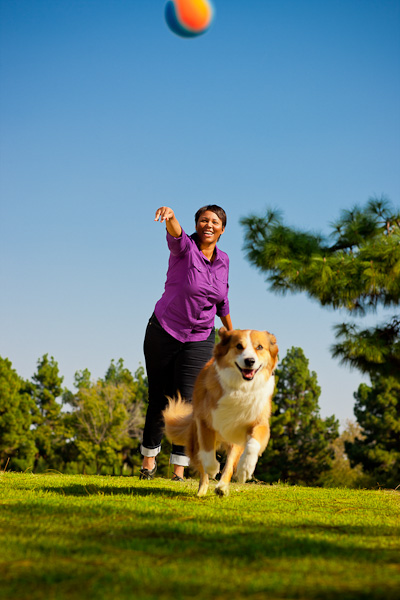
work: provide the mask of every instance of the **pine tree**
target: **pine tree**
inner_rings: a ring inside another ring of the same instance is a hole
[[[302,291],[325,306],[345,309],[351,314],[362,316],[381,307],[389,309],[400,305],[400,215],[386,198],[369,200],[365,206],[342,212],[340,218],[332,226],[330,240],[322,235],[309,233],[285,226],[280,212],[268,211],[265,218],[253,216],[241,220],[246,232],[246,251],[250,262],[266,273],[272,291],[283,293]],[[398,433],[400,425],[400,400],[398,383],[400,379],[400,315],[394,314],[386,323],[363,329],[353,322],[336,325],[337,343],[332,346],[332,354],[344,363],[356,368],[370,376],[372,387],[367,389],[361,385],[356,395],[355,414],[362,429],[363,437],[346,446],[353,465],[361,463],[365,469],[378,478],[382,484],[393,482],[392,474],[399,472],[399,457],[393,450],[393,443],[399,445]],[[371,460],[371,445],[377,449]],[[368,413],[380,417],[369,418]]]
[[[333,416],[326,419],[320,418],[318,401],[320,393],[316,372],[309,372],[308,361],[302,349],[293,347],[289,351],[276,371],[277,384],[273,404],[273,411],[271,419],[271,440],[257,466],[256,477],[265,481],[271,482],[279,480],[295,484],[312,485],[318,484],[323,474],[331,468],[333,454],[331,443],[338,435],[338,423]]]
[[[397,487],[400,483],[400,377],[384,376],[378,374],[371,376],[371,386],[362,383],[354,395],[356,400],[354,411],[358,422],[361,426],[362,436],[346,443],[345,448],[352,464],[357,465],[361,464],[365,472],[370,474],[376,485],[392,488]]]
[[[60,376],[57,362],[46,354],[38,360],[36,373],[32,376],[32,382],[26,383],[26,390],[34,401],[37,409],[34,421],[35,425],[34,430],[35,443],[38,450],[35,462],[35,470],[42,470],[48,468],[62,469],[63,460],[62,453],[70,433],[66,427],[66,422],[62,413],[62,406],[61,401],[63,377]]]
[[[362,314],[379,306],[389,307],[398,306],[400,295],[400,215],[394,211],[387,199],[371,199],[364,208],[355,207],[349,211],[342,211],[341,217],[332,226],[331,243],[321,235],[301,231],[285,226],[280,212],[268,211],[266,217],[249,216],[241,221],[246,231],[245,248],[249,261],[266,274],[273,291],[282,293],[302,291],[326,306],[345,309]]]

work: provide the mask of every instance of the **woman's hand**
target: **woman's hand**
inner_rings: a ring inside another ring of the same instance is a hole
[[[161,223],[162,223],[167,220],[167,221],[175,217],[174,212],[170,207],[163,206],[159,208],[158,208],[155,214],[155,219],[153,220],[158,221],[159,219]]]
[[[155,221],[165,222],[168,233],[172,236],[177,238],[181,236],[182,232],[182,229],[177,219],[176,219],[174,211],[169,207],[163,206],[158,208],[155,214]]]

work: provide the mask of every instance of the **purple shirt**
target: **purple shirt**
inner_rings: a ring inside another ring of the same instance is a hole
[[[155,314],[162,327],[172,336],[181,342],[200,341],[207,339],[214,324],[215,315],[224,316],[229,315],[228,288],[229,260],[228,255],[216,247],[216,256],[211,263],[198,248],[195,241],[182,230],[181,237],[175,238],[167,232],[167,241],[170,252],[169,264],[164,294],[155,306]]]

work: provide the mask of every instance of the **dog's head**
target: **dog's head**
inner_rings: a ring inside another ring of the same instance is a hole
[[[229,369],[231,373],[230,378],[236,379],[235,375],[248,382],[252,382],[255,378],[262,377],[266,380],[271,376],[278,362],[278,348],[275,336],[266,331],[248,330],[239,330],[227,331],[224,327],[219,330],[220,341],[215,348],[214,356],[219,370]]]

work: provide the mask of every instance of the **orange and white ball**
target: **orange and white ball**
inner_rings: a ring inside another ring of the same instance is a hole
[[[172,32],[181,37],[189,38],[204,34],[210,27],[214,17],[214,9],[210,0],[168,0],[165,7],[165,19],[168,26]]]

